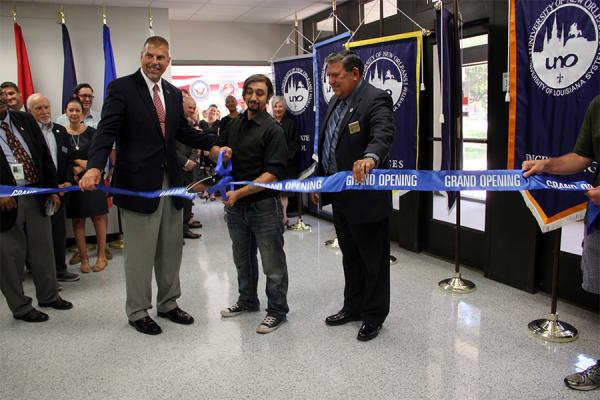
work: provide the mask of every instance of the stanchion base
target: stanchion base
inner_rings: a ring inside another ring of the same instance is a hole
[[[301,218],[298,218],[298,220],[295,224],[288,226],[288,228],[286,229],[293,231],[311,231],[311,225],[307,224],[304,223]]]
[[[323,244],[325,247],[330,248],[339,248],[339,245],[337,237],[336,238],[329,240],[325,241]]]
[[[122,239],[118,239],[109,243],[109,247],[115,249],[124,249],[125,245],[124,246],[124,242]]]
[[[535,320],[529,323],[528,326],[530,333],[535,337],[545,341],[557,343],[565,343],[575,341],[578,337],[578,332],[575,327],[565,322],[558,320],[558,314],[550,314],[547,319],[541,319]]]
[[[460,273],[455,273],[454,277],[443,280],[438,283],[441,289],[445,291],[454,293],[459,294],[464,294],[472,292],[476,289],[476,285],[472,281],[462,279]]]
[[[396,263],[397,262],[397,258],[395,256],[391,255],[389,257],[389,261],[390,265],[392,265]]]

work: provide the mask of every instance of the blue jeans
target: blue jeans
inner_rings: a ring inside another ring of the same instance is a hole
[[[260,306],[257,293],[258,277],[258,268],[257,249],[260,253],[263,269],[266,276],[266,293],[268,300],[267,314],[279,317],[284,319],[289,310],[287,302],[288,276],[286,258],[284,250],[282,205],[278,196],[244,204],[237,203],[232,207],[227,207],[227,224],[232,243],[233,257],[238,273],[239,296],[238,303],[241,307],[251,310],[258,310]]]

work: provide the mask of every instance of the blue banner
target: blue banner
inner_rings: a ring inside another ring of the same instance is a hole
[[[112,80],[116,79],[116,71],[113,53],[111,41],[110,30],[107,24],[103,24],[103,39],[104,61],[104,97],[106,97],[106,90],[109,84]]]
[[[442,6],[440,10],[436,10],[436,35],[440,76],[440,97],[442,102],[441,111],[443,116],[440,121],[441,125],[441,143],[442,157],[440,170],[458,170],[463,169],[456,157],[456,147],[457,129],[462,126],[461,120],[462,116],[462,68],[461,61],[457,56],[457,51],[459,47],[458,39],[455,34],[455,22],[453,14]],[[456,194],[452,192],[447,192],[447,206],[449,210],[455,206]]]
[[[524,160],[549,158],[559,156],[572,151],[586,111],[592,99],[600,93],[600,0],[570,1],[544,0],[533,1],[521,0],[511,0],[510,95],[508,160],[507,169],[520,168]],[[583,216],[586,206],[586,197],[579,192],[529,191],[523,197],[536,218],[542,231],[557,229],[569,221]],[[592,182],[596,165],[572,178]]]
[[[304,56],[291,57],[273,61],[273,69],[276,94],[285,98],[288,115],[294,121],[299,137],[300,148],[299,157],[299,170],[304,171],[313,163],[312,159],[315,135],[315,106],[313,84],[313,59],[312,55],[302,55]]]
[[[77,80],[76,75],[72,50],[69,33],[65,23],[61,24],[62,30],[62,36],[64,60],[63,85],[62,96],[62,106],[63,110],[73,93],[73,90],[77,84]]]
[[[313,69],[315,85],[314,85],[316,96],[315,95],[316,110],[314,146],[313,151],[318,157],[318,134],[320,127],[320,123],[325,117],[329,101],[333,95],[333,91],[330,87],[326,72],[327,72],[325,59],[330,53],[340,51],[344,49],[344,44],[351,35],[351,32],[345,32],[313,45]]]
[[[349,43],[348,48],[356,52],[364,63],[364,80],[378,88],[387,92],[392,97],[395,127],[395,136],[390,151],[390,158],[389,163],[386,167],[392,169],[418,169],[419,92],[420,82],[420,61],[422,32],[416,32]]]

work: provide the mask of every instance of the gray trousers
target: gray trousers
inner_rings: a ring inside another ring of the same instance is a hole
[[[583,279],[582,288],[590,293],[600,294],[600,228],[597,227],[595,230],[584,238],[584,248],[583,250],[581,266],[583,274]]]
[[[15,317],[21,317],[32,310],[32,299],[24,294],[22,282],[26,259],[31,269],[38,303],[49,303],[55,301],[58,296],[51,226],[51,222],[49,217],[42,215],[40,202],[33,196],[23,196],[18,199],[16,223],[8,230],[0,233],[0,290],[5,297],[9,307]]]
[[[162,197],[159,206],[153,214],[142,214],[121,208],[122,225],[124,238],[124,257],[126,284],[126,312],[129,320],[134,321],[148,316],[147,310],[152,309],[152,289],[151,285],[153,266],[158,289],[157,298],[157,311],[162,312],[167,312],[177,307],[176,300],[181,296],[179,273],[182,255],[183,236],[182,232],[182,210],[176,210],[170,197]]]

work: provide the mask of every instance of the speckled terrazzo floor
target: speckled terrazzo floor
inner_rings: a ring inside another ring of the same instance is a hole
[[[75,304],[73,311],[49,311],[51,320],[40,325],[14,321],[2,297],[0,307],[0,400],[75,399],[415,399],[600,399],[600,389],[589,393],[571,391],[561,383],[565,374],[590,364],[592,357],[600,357],[600,315],[560,302],[560,318],[578,327],[581,338],[574,343],[557,345],[540,341],[528,335],[527,322],[545,316],[549,308],[549,298],[543,294],[531,295],[484,278],[479,271],[464,269],[464,276],[476,282],[479,288],[472,294],[454,297],[438,290],[437,281],[449,277],[453,265],[430,256],[408,252],[392,245],[392,252],[399,260],[392,268],[392,311],[379,337],[368,343],[356,341],[359,321],[338,327],[325,326],[324,317],[340,309],[343,284],[340,252],[322,247],[322,242],[335,236],[332,224],[309,217],[304,219],[314,227],[312,233],[285,232],[290,281],[288,322],[272,334],[259,335],[254,332],[264,313],[255,313],[224,320],[218,311],[236,300],[237,282],[221,203],[200,203],[193,210],[203,223],[201,240],[187,240],[181,272],[183,295],[178,304],[197,319],[193,326],[181,326],[159,319],[164,334],[154,337],[141,335],[128,325],[124,312],[125,290],[121,251],[115,251],[115,258],[104,272],[85,275],[79,282],[63,284],[62,296]],[[260,278],[261,301],[265,304],[264,278]],[[34,293],[30,279],[25,282],[26,293]]]

